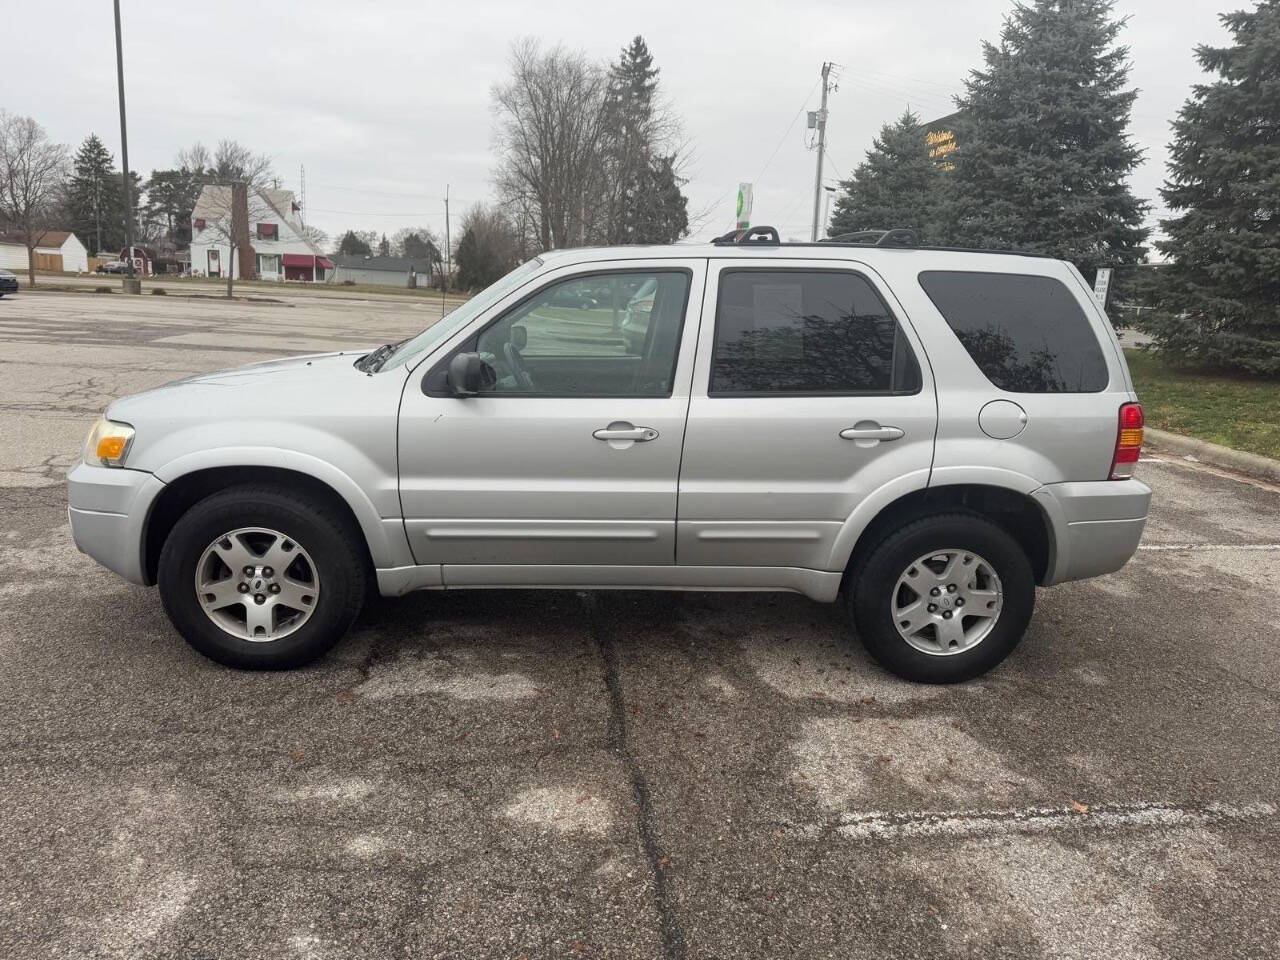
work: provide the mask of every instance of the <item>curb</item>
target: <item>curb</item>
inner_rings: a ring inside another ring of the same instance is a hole
[[[1148,446],[1158,450],[1275,482],[1280,482],[1280,461],[1190,437],[1153,428],[1147,427],[1144,434]]]

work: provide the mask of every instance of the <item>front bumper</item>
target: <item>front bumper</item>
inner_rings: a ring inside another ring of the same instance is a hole
[[[91,466],[81,463],[68,472],[68,511],[74,542],[79,550],[127,580],[139,584],[147,583],[144,557],[146,520],[156,497],[166,485],[152,474],[136,470]]]
[[[1151,489],[1137,479],[1090,482],[1070,482],[1045,485],[1032,493],[1048,517],[1052,532],[1049,563],[1043,585],[1090,578],[1113,572],[1124,566],[1136,552],[1145,526],[1151,495]]]

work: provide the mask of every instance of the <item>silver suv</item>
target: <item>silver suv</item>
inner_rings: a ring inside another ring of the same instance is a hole
[[[1069,263],[1027,255],[863,244],[780,244],[773,230],[759,229],[705,245],[554,251],[529,261],[412,339],[364,353],[305,356],[199,376],[114,402],[90,433],[82,461],[68,476],[71,525],[78,548],[132,582],[155,585],[176,628],[199,652],[228,665],[269,669],[303,664],[327,652],[350,627],[372,585],[389,597],[413,590],[503,587],[792,591],[848,606],[859,638],[885,667],[912,680],[947,683],[975,676],[998,664],[1020,640],[1032,615],[1035,588],[1112,572],[1133,556],[1143,530],[1151,491],[1132,476],[1142,439],[1142,414],[1116,337],[1081,275]]]

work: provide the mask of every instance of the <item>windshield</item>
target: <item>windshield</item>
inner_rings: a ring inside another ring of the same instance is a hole
[[[538,271],[543,264],[542,258],[535,258],[521,265],[453,310],[418,335],[401,343],[380,365],[379,371],[411,364],[431,350],[484,311],[521,285],[526,279]]]

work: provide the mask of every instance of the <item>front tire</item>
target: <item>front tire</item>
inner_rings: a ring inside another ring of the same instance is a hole
[[[957,683],[983,674],[1003,661],[1020,641],[1033,614],[1035,581],[1029,561],[1017,541],[1002,526],[974,513],[948,513],[922,518],[894,531],[860,557],[853,568],[847,598],[858,633],[865,647],[883,666],[907,680],[929,683]]]
[[[178,520],[166,540],[159,559],[158,585],[165,611],[179,632],[201,654],[226,666],[251,669],[286,669],[306,664],[322,656],[342,638],[359,612],[366,590],[366,567],[358,531],[349,520],[318,499],[274,486],[243,485],[218,492],[195,504]]]

